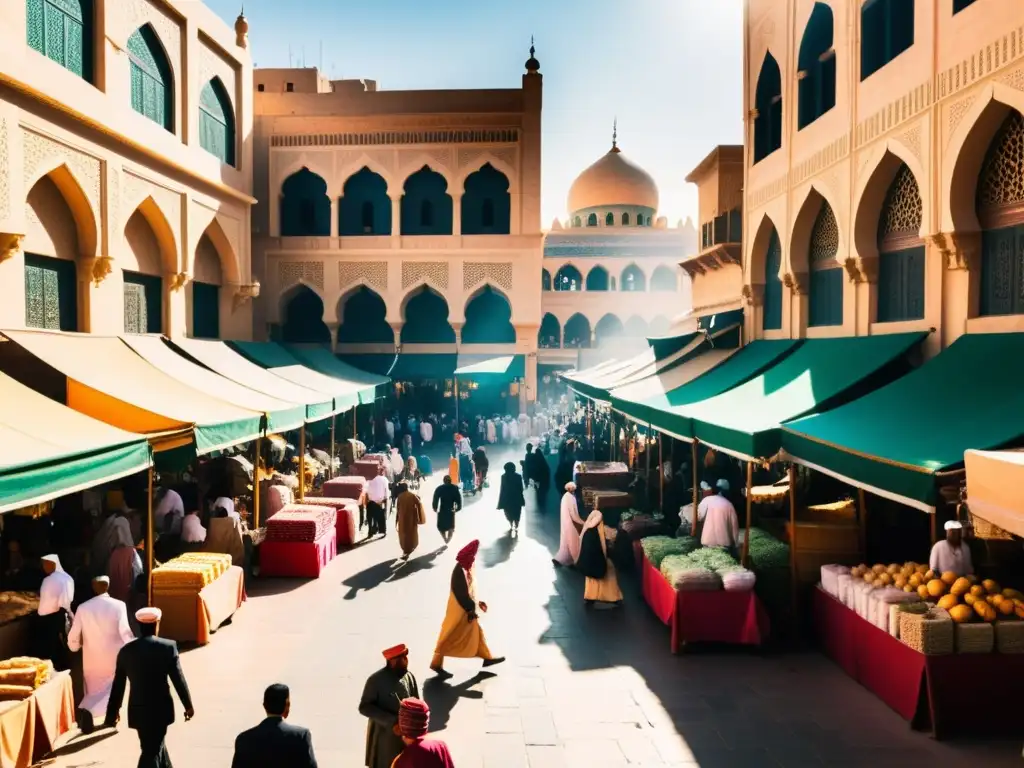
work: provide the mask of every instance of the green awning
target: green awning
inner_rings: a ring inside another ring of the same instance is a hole
[[[613,401],[613,407],[641,423],[651,423],[661,431],[689,440],[689,421],[682,416],[682,408],[687,405],[711,398],[742,384],[760,373],[791,352],[801,343],[797,340],[757,340],[747,345],[718,365],[686,384],[638,403],[620,399]]]
[[[457,355],[453,353],[400,353],[390,375],[391,379],[397,381],[440,380],[452,378],[457,365]]]
[[[268,430],[287,431],[300,427],[305,421],[305,407],[296,403],[284,401],[254,390],[222,376],[193,362],[172,349],[162,337],[153,335],[126,335],[121,337],[123,341],[144,359],[163,373],[197,390],[247,409],[265,414]]]
[[[965,449],[992,450],[1020,443],[1024,436],[1024,333],[964,335],[921,367],[885,387],[831,411],[783,424],[782,447],[791,460],[828,473],[843,481],[925,511],[933,511],[936,501],[935,474],[962,467]]]
[[[457,358],[457,367],[453,374],[461,378],[499,380],[511,380],[525,377],[525,357],[521,355],[494,356],[474,354],[459,354]]]
[[[0,512],[40,503],[148,469],[152,462],[152,452],[145,436],[127,432],[90,418],[47,397],[0,373]]]
[[[904,357],[926,337],[926,332],[888,335],[805,340],[800,347],[754,378],[711,399],[697,402],[676,411],[676,426],[683,429],[680,435],[696,437],[702,442],[742,458],[771,458],[781,449],[781,423],[832,407],[888,383],[909,370]]]
[[[308,424],[331,416],[333,408],[333,398],[326,394],[300,385],[279,376],[246,358],[222,341],[185,338],[179,338],[169,343],[180,352],[193,360],[225,378],[277,399],[305,405],[305,420]]]
[[[347,381],[363,384],[366,388],[360,391],[360,403],[371,403],[376,399],[377,387],[386,385],[391,381],[388,377],[360,369],[341,360],[326,347],[318,345],[284,345],[286,350],[302,363],[323,374]]]
[[[360,403],[360,392],[367,387],[362,384],[338,379],[332,376],[328,376],[303,364],[282,346],[273,342],[228,341],[228,344],[253,362],[263,367],[278,376],[301,386],[332,396],[334,401],[332,412],[337,413],[346,411]]]
[[[387,378],[397,357],[397,353],[348,353],[339,356],[342,361],[358,369]]]

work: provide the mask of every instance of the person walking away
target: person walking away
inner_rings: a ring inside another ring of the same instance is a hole
[[[726,497],[729,491],[729,481],[721,477],[716,484],[715,493],[704,498],[698,506],[698,519],[704,521],[701,533],[701,544],[705,547],[716,547],[734,550],[739,540],[738,516],[734,506]]]
[[[458,451],[459,469],[459,476],[463,492],[471,494],[475,492],[476,488],[471,446],[468,438],[462,437],[459,443]]]
[[[525,454],[524,459],[520,461],[520,467],[521,465],[524,488],[529,488],[531,483],[531,475],[530,470],[532,462],[533,446],[531,443],[527,443],[525,447]]]
[[[559,549],[553,559],[556,566],[570,566],[575,564],[580,555],[581,539],[584,522],[579,515],[576,495],[576,485],[571,482],[566,484],[560,507],[560,542]]]
[[[36,643],[39,650],[39,656],[52,661],[56,670],[61,671],[69,668],[67,637],[74,617],[71,608],[74,598],[74,579],[62,568],[58,554],[50,554],[42,558],[42,568],[45,575],[41,586],[36,621]]]
[[[418,698],[406,698],[400,704],[398,721],[402,740],[405,746],[402,752],[392,764],[392,768],[454,768],[454,763],[448,747],[443,741],[425,738],[429,730],[429,721],[430,709],[426,702]]]
[[[385,468],[381,465],[378,469],[377,476],[370,480],[366,487],[368,530],[368,539],[378,534],[386,537],[386,512],[389,490],[389,485],[385,473]]]
[[[110,580],[108,576],[98,576],[91,581],[95,596],[82,603],[75,615],[68,638],[68,647],[71,652],[83,651],[84,698],[79,706],[79,725],[83,733],[90,734],[94,729],[94,720],[105,716],[115,674],[118,653],[123,646],[135,639],[130,627],[125,603],[108,595]]]
[[[604,523],[602,513],[595,509],[587,518],[581,538],[580,551],[577,566],[586,578],[584,597],[585,604],[590,605],[596,602],[618,605],[623,599],[617,580],[614,566],[608,557]]]
[[[969,547],[963,540],[963,526],[959,521],[951,520],[945,523],[944,527],[946,538],[932,546],[929,561],[929,567],[936,573],[936,578],[947,571],[955,573],[959,577],[966,576],[974,573],[971,554]]]
[[[474,452],[472,457],[476,475],[475,479],[477,492],[482,492],[487,483],[487,476],[489,469],[489,459],[483,446],[481,444]]]
[[[156,530],[171,535],[180,535],[182,522],[185,515],[184,502],[180,494],[173,489],[161,487],[155,493],[156,506],[154,510],[154,523]]]
[[[512,532],[518,533],[518,527],[525,502],[522,477],[515,471],[515,465],[511,462],[504,464],[504,473],[501,478],[498,503],[498,509],[503,510]]]
[[[437,515],[437,526],[446,547],[450,543],[455,527],[455,513],[462,509],[462,498],[458,488],[453,484],[451,475],[445,475],[442,484],[436,488],[433,496],[432,507]]]
[[[538,510],[542,512],[545,510],[547,494],[550,488],[551,475],[547,460],[543,452],[538,448],[527,456],[530,477],[536,486],[537,492],[537,502]]]
[[[383,651],[387,665],[370,676],[365,685],[359,704],[359,713],[368,719],[366,742],[365,765],[369,768],[389,768],[404,748],[399,729],[398,718],[400,703],[403,699],[420,697],[416,679],[408,669],[408,646],[401,644]]]
[[[171,768],[172,764],[165,745],[167,728],[175,719],[173,702],[168,681],[173,685],[184,708],[185,722],[191,720],[195,714],[189,690],[181,668],[176,642],[158,637],[161,612],[159,608],[147,607],[139,610],[135,615],[140,627],[141,636],[122,647],[117,656],[115,675],[106,712],[105,722],[108,726],[117,724],[127,681],[131,684],[128,705],[128,726],[137,731],[141,750],[137,768]]]
[[[433,427],[432,422],[426,419],[422,419],[419,425],[420,437],[422,446],[427,446],[433,441]]]
[[[278,683],[268,686],[264,693],[263,704],[266,717],[260,724],[236,736],[232,768],[261,768],[273,766],[287,766],[291,768],[317,768],[310,730],[286,723],[290,710],[290,692],[287,685]]]
[[[484,668],[503,663],[505,657],[494,657],[488,647],[478,619],[478,609],[486,614],[488,607],[484,601],[477,601],[473,568],[479,548],[479,540],[473,540],[456,555],[456,564],[453,570],[450,585],[450,593],[445,616],[430,667],[440,677],[452,676],[443,668],[444,657],[465,658],[482,658]]]
[[[419,540],[418,527],[426,523],[426,517],[422,502],[417,494],[411,491],[406,483],[401,483],[399,487],[396,503],[396,529],[403,554],[403,559],[407,559],[418,546]]]

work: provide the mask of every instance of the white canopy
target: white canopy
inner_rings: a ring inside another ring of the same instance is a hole
[[[993,524],[1015,535],[1024,537],[1024,496],[1020,493],[1024,485],[1024,451],[981,451],[971,449],[964,453],[967,482],[968,504],[972,513]]]

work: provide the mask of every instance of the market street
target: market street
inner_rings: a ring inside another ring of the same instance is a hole
[[[450,745],[458,768],[531,768],[634,765],[721,768],[736,766],[1019,766],[1020,743],[940,743],[910,729],[899,717],[820,654],[765,656],[745,650],[710,649],[675,658],[669,654],[669,633],[646,608],[630,575],[621,577],[626,607],[616,611],[585,611],[582,600],[583,578],[574,572],[553,567],[550,557],[557,547],[557,496],[552,490],[544,515],[537,512],[531,490],[519,539],[509,538],[503,515],[494,509],[500,470],[507,456],[497,449],[491,456],[491,488],[458,514],[455,540],[444,552],[430,512],[417,552],[401,567],[396,534],[340,554],[318,581],[255,581],[246,604],[207,646],[185,651],[182,664],[195,701],[196,719],[184,724],[180,710],[167,738],[173,764],[187,768],[230,766],[235,735],[262,719],[261,700],[265,685],[282,681],[292,688],[291,722],[310,728],[320,768],[362,767],[366,722],[356,710],[366,676],[382,665],[381,650],[402,641],[410,645],[412,668],[432,709],[431,729]],[[491,607],[483,622],[491,648],[508,662],[482,674],[479,661],[448,660],[453,679],[440,684],[427,669],[444,611],[455,551],[474,536],[480,538],[479,594]],[[139,742],[123,721],[116,736],[94,735],[80,752],[73,742],[53,766],[134,766]],[[420,493],[428,504],[439,471]]]

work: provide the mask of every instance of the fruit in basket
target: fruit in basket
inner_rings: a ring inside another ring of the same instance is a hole
[[[965,604],[969,606],[973,606],[973,604],[980,598],[970,593],[968,593],[962,596]]]
[[[916,592],[915,588],[908,584],[903,587],[903,591],[908,593],[912,593]]]
[[[872,571],[869,570],[864,573],[862,579],[867,583],[871,583],[875,580],[876,574]]]
[[[917,591],[922,600],[927,600],[930,596],[927,586],[923,584],[917,587]]]
[[[975,602],[973,608],[974,612],[984,621],[991,622],[996,619],[996,612],[994,608],[986,602],[981,600]]]
[[[985,597],[985,590],[983,586],[976,584],[971,586],[970,593],[977,597]]]
[[[957,605],[948,609],[951,617],[956,623],[965,623],[971,621],[974,615],[974,611],[967,605]]]
[[[998,606],[998,612],[1004,617],[1011,618],[1015,616],[1015,607],[1011,600],[1003,600]]]
[[[941,573],[940,579],[948,586],[950,586],[955,583],[958,577],[956,573],[951,571]]]
[[[921,586],[923,578],[921,574],[915,571],[914,573],[909,576],[908,583],[916,589],[917,587]]]
[[[982,581],[982,585],[986,591],[990,594],[997,594],[1001,593],[1001,589],[998,583],[991,579],[986,579]]]
[[[927,590],[929,595],[934,598],[940,597],[946,592],[947,586],[944,582],[939,579],[930,579],[927,584]]]
[[[916,572],[924,577],[928,571],[928,566],[921,564],[915,567]]]
[[[935,579],[937,576],[933,570],[929,569],[924,573],[924,579],[926,582]]]
[[[1009,599],[1014,600],[1024,600],[1024,595],[1020,591],[1011,588],[1007,588],[1002,590],[1002,596]]]
[[[879,575],[885,571],[885,566],[880,564],[877,564],[872,567],[871,571],[877,575]]]
[[[888,565],[885,572],[891,576],[894,576],[900,572],[901,567],[897,564],[893,563]]]
[[[939,598],[937,603],[938,607],[948,611],[958,605],[958,600],[957,596],[950,594],[946,594]]]
[[[901,573],[893,577],[893,586],[903,589],[907,585],[907,577]]]
[[[1024,605],[1015,605],[1014,610],[1015,615],[1019,618],[1024,620]]]
[[[965,595],[970,589],[970,582],[965,578],[961,577],[954,581],[950,589],[950,594],[957,596]]]

